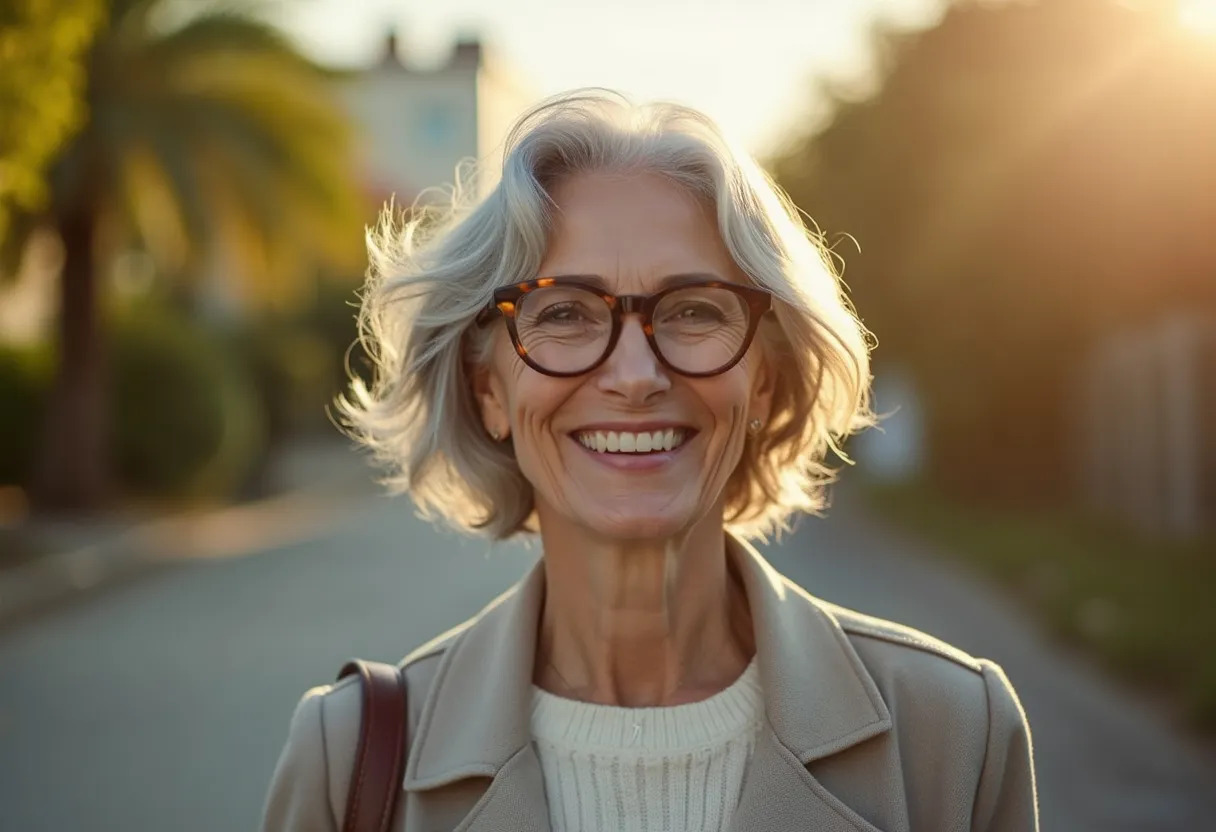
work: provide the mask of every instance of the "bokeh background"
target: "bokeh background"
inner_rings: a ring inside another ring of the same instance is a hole
[[[490,188],[511,120],[548,93],[592,84],[705,109],[763,162],[835,253],[860,316],[877,337],[875,390],[883,427],[854,439],[833,510],[766,551],[816,595],[915,625],[1004,664],[1022,694],[1035,731],[1045,830],[1200,830],[1216,812],[1216,0],[620,0],[454,0],[430,4],[384,0],[0,0],[0,827],[18,829],[205,829],[253,827],[294,700],[354,654],[390,660],[477,610],[536,557],[525,547],[461,543],[417,521],[405,500],[382,498],[364,461],[339,438],[328,408],[351,376],[369,372],[354,326],[366,228],[389,199],[402,207],[444,199],[460,169],[466,189]]]

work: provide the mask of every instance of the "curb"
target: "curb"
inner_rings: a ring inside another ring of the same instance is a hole
[[[154,556],[136,542],[138,527],[105,542],[86,545],[73,549],[41,556],[27,563],[0,571],[0,627],[6,626],[55,603],[80,593],[140,572],[153,565]]]
[[[244,556],[313,538],[341,514],[347,514],[370,492],[366,466],[346,466],[357,457],[350,454],[335,456],[333,461],[322,457],[326,475],[262,499],[211,509],[155,518],[103,536],[101,540],[42,555],[0,571],[0,630],[51,607],[96,589],[164,567],[187,562]]]

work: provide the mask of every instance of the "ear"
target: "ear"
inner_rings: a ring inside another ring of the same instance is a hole
[[[772,402],[777,375],[772,357],[768,349],[759,350],[759,360],[755,366],[754,375],[752,379],[747,419],[759,418],[763,423],[768,424],[772,409]]]
[[[510,434],[510,425],[505,387],[493,369],[489,362],[477,362],[469,364],[469,371],[474,395],[486,433],[493,435],[497,434],[501,440]]]

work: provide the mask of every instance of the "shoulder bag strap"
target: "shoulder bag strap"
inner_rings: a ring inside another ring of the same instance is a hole
[[[342,832],[388,832],[397,799],[402,787],[407,727],[407,694],[403,674],[397,666],[383,663],[353,660],[342,667],[338,679],[353,675],[359,675],[362,691],[362,717],[354,770],[351,778]]]

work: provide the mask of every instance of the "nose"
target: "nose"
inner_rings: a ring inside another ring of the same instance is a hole
[[[643,404],[654,395],[670,389],[671,380],[665,368],[659,361],[646,338],[640,319],[634,315],[627,315],[623,321],[620,336],[612,352],[601,367],[597,377],[597,384],[600,390],[625,397],[630,404]]]

